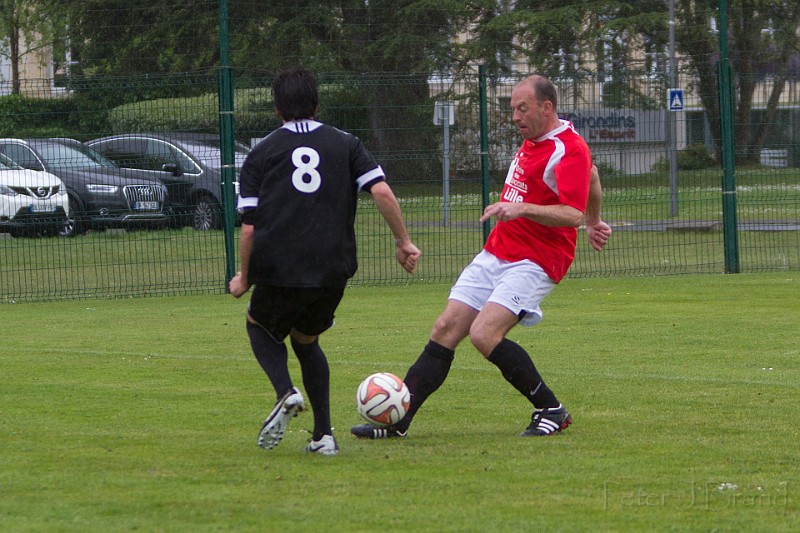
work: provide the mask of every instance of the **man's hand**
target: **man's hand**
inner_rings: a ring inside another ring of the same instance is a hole
[[[590,245],[597,251],[601,251],[608,242],[612,233],[612,229],[609,225],[602,221],[598,221],[597,223],[586,226],[587,235]]]
[[[486,207],[483,214],[478,221],[483,222],[494,216],[499,221],[509,221],[522,215],[524,208],[522,203],[506,202],[497,202]]]
[[[410,239],[403,239],[396,242],[396,259],[405,270],[409,273],[413,273],[422,254],[420,250],[416,247]]]
[[[243,279],[241,271],[236,274],[229,283],[229,291],[235,298],[239,298],[246,293],[247,293],[251,286],[248,282]]]

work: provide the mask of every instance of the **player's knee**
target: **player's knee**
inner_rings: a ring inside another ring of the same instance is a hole
[[[455,346],[466,336],[466,332],[461,324],[454,320],[442,315],[435,321],[430,338],[445,346],[451,347]]]
[[[496,331],[482,327],[474,323],[469,333],[470,340],[474,347],[487,359],[494,349],[502,340],[502,336]]]
[[[315,347],[319,345],[319,336],[315,335],[311,336],[299,333],[295,330],[293,330],[290,337],[291,346],[298,355],[315,349]]]
[[[439,316],[434,323],[431,334],[431,338],[439,338],[446,335],[451,326],[449,322],[443,316]]]

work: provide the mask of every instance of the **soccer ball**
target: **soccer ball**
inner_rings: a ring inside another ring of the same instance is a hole
[[[356,404],[359,414],[370,423],[383,427],[395,424],[405,416],[410,404],[410,391],[404,382],[398,377],[390,373],[383,372],[370,375],[358,387],[356,398]]]

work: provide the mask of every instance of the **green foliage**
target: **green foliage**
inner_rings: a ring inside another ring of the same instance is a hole
[[[659,109],[659,103],[653,98],[648,96],[638,89],[630,82],[630,74],[615,80],[608,82],[603,85],[603,106],[610,109],[615,109],[632,108],[644,110],[654,110]]]
[[[7,58],[11,72],[11,94],[20,94],[20,72],[26,64],[31,65],[37,61],[36,54],[40,52],[42,47],[64,39],[67,24],[66,19],[68,10],[62,0],[3,0],[0,4],[0,56]]]
[[[605,162],[599,161],[595,161],[595,164],[598,170],[603,186],[606,186],[607,183],[614,181],[618,178],[623,178],[624,174],[619,171],[614,165]]]
[[[693,144],[677,152],[677,164],[679,170],[700,170],[718,167],[719,164],[714,157],[703,144]],[[652,171],[665,171],[669,170],[669,161],[665,158],[660,158],[653,166]]]
[[[228,295],[16,305],[3,316],[7,331],[22,331],[39,324],[36,335],[9,335],[0,348],[2,418],[0,528],[4,531],[169,531],[173,532],[354,531],[474,532],[531,530],[532,515],[540,531],[794,531],[800,514],[800,479],[796,467],[796,407],[800,399],[796,317],[800,311],[800,283],[782,273],[765,275],[687,276],[565,281],[545,300],[545,320],[535,328],[515,328],[508,337],[527,349],[550,385],[572,412],[575,422],[564,434],[540,439],[516,437],[528,422],[532,407],[465,341],[459,349],[446,383],[423,405],[406,440],[360,441],[349,435],[349,426],[360,422],[352,401],[360,379],[376,370],[403,374],[422,348],[445,301],[449,284],[347,289],[334,326],[320,341],[330,361],[332,421],[342,451],[334,458],[302,454],[314,418],[309,411],[292,420],[281,446],[267,451],[255,446],[257,430],[275,400],[271,387],[252,356],[244,328],[245,303]],[[302,389],[298,361],[290,355],[290,373]],[[753,413],[768,411],[753,431]]]
[[[122,105],[111,109],[108,114],[108,121],[112,132],[116,133],[154,131],[203,131],[215,133],[219,131],[219,102],[217,93],[209,93],[200,96],[146,100]],[[234,100],[235,109],[234,113],[237,129],[241,131],[263,132],[273,130],[278,124],[268,91],[263,89],[242,89],[235,91]]]
[[[219,64],[219,22],[216,2],[167,3],[149,0],[128,0],[123,4],[110,7],[108,0],[61,0],[71,8],[70,26],[73,50],[82,59],[73,69],[73,74],[90,77],[108,77],[167,74],[185,72],[209,72]]]
[[[75,119],[75,108],[69,99],[39,99],[16,95],[0,96],[0,136],[13,137],[67,136],[70,132],[74,131]]]
[[[108,120],[111,130],[116,133],[150,131],[218,131],[219,109],[217,93],[209,93],[200,96],[146,100],[117,106],[109,111]],[[270,89],[263,87],[238,89],[234,93],[234,116],[238,136],[245,138],[262,136],[280,126],[280,120],[276,117]],[[368,133],[366,113],[357,88],[342,84],[320,85],[320,119],[345,130],[361,135]]]

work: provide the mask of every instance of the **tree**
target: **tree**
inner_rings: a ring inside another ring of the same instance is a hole
[[[64,32],[63,17],[64,11],[58,0],[0,0],[0,53],[9,59],[11,71],[12,94],[19,94],[21,89],[20,70],[20,65],[23,58],[51,45]]]
[[[462,55],[460,45],[454,37],[479,9],[493,2],[484,0],[461,1],[457,0],[343,0],[322,2],[313,0],[279,0],[257,4],[234,4],[232,14],[232,58],[238,72],[244,75],[272,75],[276,70],[295,64],[304,64],[324,75],[346,75],[356,87],[367,109],[371,149],[377,153],[389,154],[418,149],[429,133],[420,130],[419,124],[429,122],[432,111],[428,81],[432,73],[450,68]],[[403,175],[409,178],[426,175],[419,162],[390,156],[383,159],[388,171],[395,176]],[[427,144],[435,145],[432,138]]]
[[[800,24],[800,5],[794,0],[732,0],[728,9],[730,53],[735,79],[734,141],[737,147],[736,159],[738,163],[758,162],[769,125],[773,122],[786,81],[791,58],[799,52],[797,31]],[[676,38],[680,52],[686,55],[695,78],[699,95],[707,114],[719,159],[721,148],[719,119],[720,115],[716,66],[719,56],[718,36],[715,23],[718,13],[716,0],[678,0],[676,13],[679,22],[676,26]],[[757,128],[753,128],[753,104],[757,83],[772,80],[764,118]]]
[[[568,0],[519,0],[503,13],[481,27],[478,39],[499,35],[512,46],[515,55],[524,57],[530,66],[554,78],[581,79],[593,74],[604,83],[604,101],[607,105],[628,106],[635,97],[638,106],[659,106],[662,101],[642,101],[643,95],[636,93],[634,78],[643,73],[641,67],[633,68],[634,56],[653,50],[664,50],[667,44],[669,0],[600,0],[592,2]],[[729,15],[730,52],[735,76],[735,138],[738,162],[757,162],[769,128],[774,121],[792,62],[800,51],[800,3],[795,0],[730,0]],[[676,7],[675,37],[678,51],[688,66],[687,78],[693,82],[709,120],[718,156],[720,151],[719,90],[717,83],[717,62],[719,58],[718,0],[674,0]],[[756,88],[764,81],[770,89],[763,118],[754,128],[753,106]],[[665,63],[647,71],[661,72],[665,90],[669,81]]]
[[[219,21],[215,2],[206,2],[206,7],[200,2],[177,2],[170,0],[61,0],[70,6],[72,28],[77,37],[73,45],[81,57],[80,74],[87,76],[128,76],[211,71],[218,65],[219,51]]]

